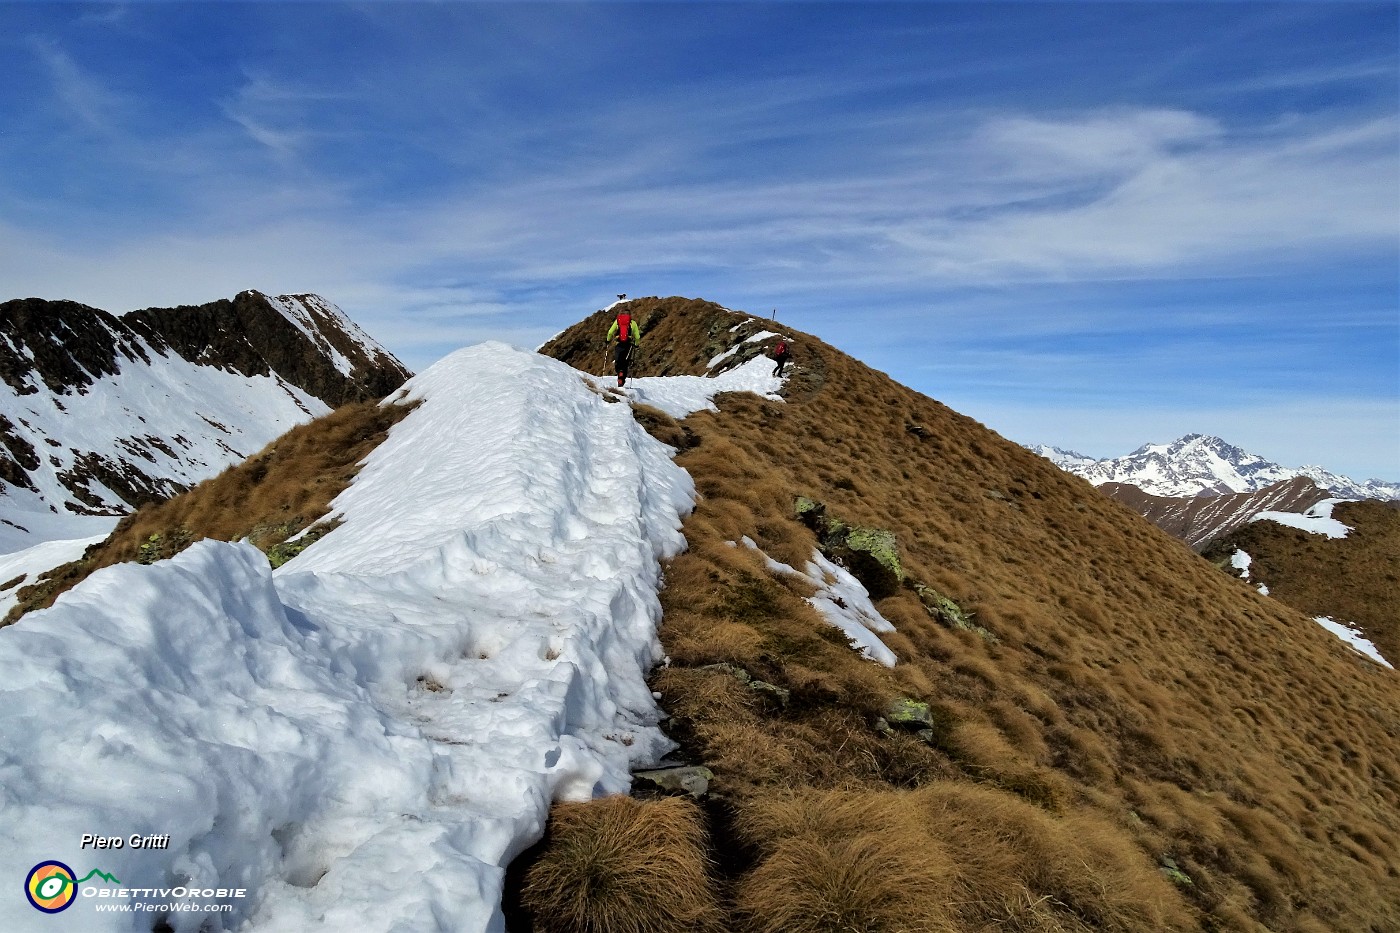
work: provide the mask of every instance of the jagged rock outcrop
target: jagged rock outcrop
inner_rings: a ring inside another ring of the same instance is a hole
[[[397,388],[410,374],[400,362],[376,343],[336,307],[317,295],[267,296],[250,289],[232,298],[197,306],[144,309],[123,316],[120,320],[158,345],[167,346],[191,363],[227,368],[250,376],[275,374],[333,407],[352,401],[382,397]]]

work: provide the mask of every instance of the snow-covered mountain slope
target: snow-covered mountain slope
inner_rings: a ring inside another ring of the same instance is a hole
[[[275,374],[334,407],[348,401],[383,397],[403,382],[409,373],[398,361],[333,304],[314,294],[271,296],[247,290],[229,300],[171,309],[149,309],[124,315],[122,321],[164,343],[190,362],[213,364],[249,375]]]
[[[1123,457],[1096,460],[1083,455],[1043,445],[1029,448],[1097,486],[1109,482],[1131,484],[1154,496],[1205,496],[1258,491],[1276,483],[1304,476],[1340,498],[1400,499],[1400,484],[1373,479],[1360,482],[1313,465],[1288,469],[1212,436],[1192,434],[1166,444],[1148,444]]]
[[[1043,457],[1050,460],[1063,469],[1072,472],[1074,467],[1087,466],[1097,463],[1098,459],[1078,452],[1049,445],[1027,445],[1029,449]]]
[[[1195,549],[1203,548],[1215,539],[1264,513],[1300,513],[1328,497],[1329,493],[1315,485],[1310,479],[1299,477],[1270,485],[1259,491],[1208,496],[1152,496],[1134,485],[1110,482],[1098,487],[1109,496],[1127,505],[1170,534],[1182,539]]]
[[[291,427],[347,400],[386,394],[408,375],[402,366],[332,305],[314,296],[272,298],[246,291],[232,300],[191,308],[145,310],[120,317],[81,304],[24,299],[0,304],[0,543],[0,554],[48,540],[89,537],[111,526],[112,518],[148,501],[163,499],[250,455]]]
[[[501,894],[505,865],[541,835],[550,801],[626,791],[633,765],[654,762],[671,748],[645,675],[662,656],[656,633],[660,561],[684,549],[680,520],[693,504],[694,484],[618,398],[561,362],[495,343],[458,351],[408,382],[400,396],[422,403],[394,428],[332,507],[341,524],[275,573],[251,545],[203,541],[169,561],[101,570],[57,602],[0,631],[0,670],[6,671],[7,701],[0,705],[0,875],[19,880],[41,859],[57,859],[83,875],[97,867],[121,883],[87,882],[94,891],[137,890],[120,903],[187,905],[153,913],[106,913],[84,895],[66,919],[89,931],[145,931],[162,922],[177,930],[315,931],[502,931]],[[677,414],[710,404],[695,380],[639,379],[634,392]],[[782,385],[762,359],[707,383],[710,390],[772,393]],[[49,931],[54,923],[15,894],[0,898],[0,930]],[[167,848],[93,851],[80,845],[83,835],[169,834]],[[246,896],[159,895],[172,889],[242,889]]]

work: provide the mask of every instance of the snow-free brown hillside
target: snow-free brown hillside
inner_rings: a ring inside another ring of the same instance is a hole
[[[1204,553],[1207,558],[1226,567],[1237,550],[1249,555],[1249,585],[1265,587],[1269,596],[1310,616],[1325,616],[1359,629],[1392,664],[1400,664],[1400,503],[1369,500],[1337,503],[1330,512],[1334,518],[1350,529],[1344,537],[1333,538],[1265,519],[1248,523],[1215,541]]]
[[[1232,493],[1209,496],[1156,496],[1130,484],[1110,482],[1098,486],[1102,492],[1126,505],[1172,535],[1183,540],[1194,549],[1200,551],[1217,538],[1243,525],[1260,512],[1276,511],[1301,513],[1329,496],[1329,492],[1305,477],[1295,477],[1252,492]]]

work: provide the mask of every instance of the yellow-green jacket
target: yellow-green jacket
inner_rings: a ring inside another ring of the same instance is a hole
[[[637,323],[634,318],[630,323],[629,329],[630,333],[630,341],[635,345],[640,346],[640,335]],[[611,341],[617,336],[619,330],[618,323],[615,319],[607,333],[606,340]]]

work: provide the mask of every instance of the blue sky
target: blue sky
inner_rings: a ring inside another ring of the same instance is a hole
[[[1051,443],[1104,457],[1191,432],[1211,433],[1291,467],[1313,462],[1360,477],[1400,478],[1400,10],[1396,3],[726,3],[312,3],[0,4],[0,44],[8,76],[0,97],[0,297],[71,298],[113,311],[211,300],[244,290],[323,293],[417,370],[459,346],[495,336],[530,347],[621,293],[702,296],[736,309],[771,312],[1018,441]]]

